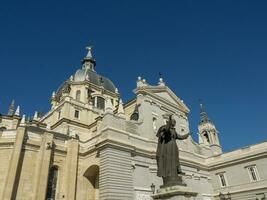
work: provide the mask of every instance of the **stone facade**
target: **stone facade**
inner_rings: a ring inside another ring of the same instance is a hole
[[[156,130],[165,123],[171,113],[177,122],[176,129],[179,134],[185,134],[189,132],[189,123],[188,119],[189,109],[181,99],[177,97],[161,78],[158,85],[152,86],[139,76],[134,92],[136,97],[124,104],[119,99],[119,92],[110,80],[97,74],[95,70],[96,62],[92,55],[92,49],[88,47],[88,53],[82,63],[82,67],[59,87],[57,91],[52,94],[51,101],[51,109],[42,117],[37,112],[32,119],[27,120],[24,116],[20,116],[19,108],[15,111],[13,101],[7,115],[0,115],[0,199],[7,200],[15,199],[20,200],[42,200],[46,199],[89,200],[150,200],[152,194],[151,187],[152,182],[158,190],[162,182],[161,178],[156,176],[157,167],[155,157],[157,143]],[[218,195],[230,193],[232,199],[241,200],[263,199],[267,194],[267,141],[246,147],[227,153],[223,153],[219,140],[219,136],[215,126],[209,119],[201,104],[199,131],[199,141],[195,142],[191,137],[183,141],[178,141],[182,167],[185,174],[183,178],[185,182],[197,196],[196,200],[207,200],[220,199]]]

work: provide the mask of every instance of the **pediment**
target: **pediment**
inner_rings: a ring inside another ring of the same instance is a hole
[[[168,104],[170,104],[174,106],[180,108],[178,109],[185,111],[183,112],[189,113],[190,110],[189,109],[180,98],[175,95],[167,86],[148,86],[144,88],[141,89],[146,93],[154,98],[155,98]]]

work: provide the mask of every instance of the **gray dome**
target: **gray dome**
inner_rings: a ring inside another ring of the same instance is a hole
[[[102,86],[107,90],[113,92],[117,91],[116,90],[116,88],[113,83],[109,79],[98,74],[90,69],[86,68],[82,68],[82,69],[77,70],[74,76],[74,82],[79,82],[87,80],[92,83],[98,86]]]

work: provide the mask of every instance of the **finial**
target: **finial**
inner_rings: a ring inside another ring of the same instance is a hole
[[[117,111],[118,116],[123,117],[125,117],[125,112],[124,111],[122,99],[119,100],[118,113]]]
[[[13,116],[14,115],[14,111],[15,101],[14,98],[11,102],[11,103],[8,110],[8,114],[6,115],[10,116]]]
[[[75,80],[74,79],[72,74],[69,79],[71,81]]]
[[[22,118],[20,122],[20,126],[25,126],[26,124],[26,118],[25,114],[21,116],[23,117]]]
[[[46,128],[47,130],[51,130],[51,126],[50,123],[47,123]]]
[[[113,113],[113,106],[110,98],[109,98],[106,100],[105,113]]]
[[[18,116],[20,115],[20,106],[17,106],[17,108],[15,112],[15,115]]]
[[[36,110],[34,114],[33,120],[38,120],[38,112]]]
[[[159,72],[159,80],[158,85],[161,86],[165,86],[165,81],[164,83],[162,73]]]
[[[139,87],[143,87],[148,85],[146,81],[147,80],[143,78],[143,80],[141,76],[138,76],[138,79],[136,83],[137,83],[137,89]]]
[[[86,50],[88,50],[88,52],[86,56],[86,58],[93,58],[92,53],[93,46],[91,45],[90,45],[86,47]]]
[[[119,93],[118,88],[115,88],[115,93]]]
[[[204,112],[204,108],[202,99],[199,99],[200,108],[200,112]]]
[[[85,80],[90,81],[89,75],[87,73],[85,79]]]
[[[53,91],[52,94],[52,98],[54,99],[56,95],[55,91]]]
[[[204,107],[202,100],[199,100],[200,104],[200,123],[211,122],[209,118],[208,117],[207,113],[205,112]]]

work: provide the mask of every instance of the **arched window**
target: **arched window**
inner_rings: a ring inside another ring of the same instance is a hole
[[[46,200],[55,200],[56,196],[56,190],[57,182],[58,172],[58,168],[55,166],[51,167],[51,168],[49,172],[48,183],[46,196]]]
[[[78,90],[76,92],[76,100],[80,101],[81,92],[82,91]]]
[[[93,105],[99,109],[102,109],[102,111],[105,107],[105,99],[103,97],[97,96],[93,98]]]

